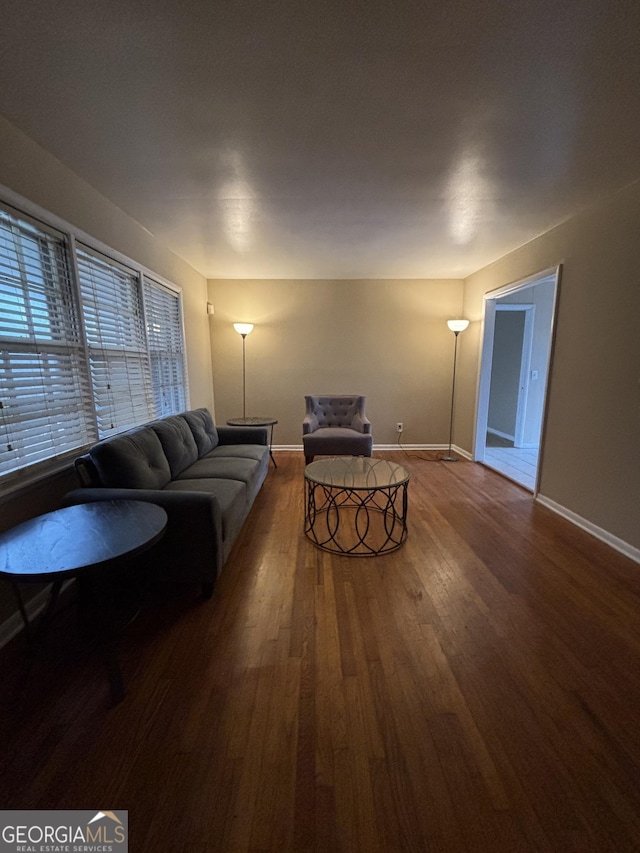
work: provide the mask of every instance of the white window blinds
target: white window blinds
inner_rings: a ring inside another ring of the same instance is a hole
[[[63,236],[25,217],[18,217],[0,207],[0,475],[71,451],[94,440],[96,436],[90,387],[85,365],[84,346],[67,263],[67,249]]]
[[[180,293],[136,269],[134,262],[119,261],[88,245],[90,237],[78,242],[61,230],[65,226],[49,227],[45,215],[28,215],[0,202],[0,492],[23,482],[27,467],[35,477],[51,469],[51,461],[81,451],[101,438],[159,417],[184,410],[189,406]]]
[[[86,247],[77,245],[77,262],[94,399],[100,437],[106,436],[152,419],[155,415],[150,365],[147,348],[141,289],[138,274]]]
[[[156,413],[158,417],[182,411],[187,407],[186,396],[185,361],[180,295],[145,276],[144,291],[145,312],[153,391]]]

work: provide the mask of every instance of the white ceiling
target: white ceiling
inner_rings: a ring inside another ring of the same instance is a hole
[[[71,168],[207,277],[274,278],[462,277],[478,269],[607,194],[640,178],[640,3],[598,0],[255,0],[1,0],[0,113]]]

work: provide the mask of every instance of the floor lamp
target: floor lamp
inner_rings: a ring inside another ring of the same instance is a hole
[[[242,353],[243,357],[242,370],[243,398],[243,413],[242,417],[246,418],[246,372],[245,345],[246,337],[253,329],[255,325],[248,323],[234,323],[233,325],[235,330],[242,336]]]
[[[452,452],[452,437],[455,393],[456,371],[457,351],[458,335],[468,327],[470,321],[461,319],[447,321],[448,328],[454,333],[455,337],[453,372],[450,418],[449,437],[448,452],[440,459],[450,462],[458,461],[456,456]]]

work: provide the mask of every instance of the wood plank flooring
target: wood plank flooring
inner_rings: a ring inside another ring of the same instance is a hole
[[[77,643],[71,609],[55,621],[49,641],[27,669],[21,641],[2,653],[0,808],[128,809],[133,853],[227,853],[231,851],[426,851],[440,853],[528,851],[625,852],[640,850],[640,567],[533,502],[529,493],[482,466],[462,461],[451,464],[394,451],[383,455],[409,467],[409,539],[397,553],[375,558],[337,557],[318,550],[303,535],[303,455],[280,452],[210,601],[201,600],[198,589],[154,588],[141,615],[121,636],[120,655],[128,692],[124,703],[110,710],[100,658]]]

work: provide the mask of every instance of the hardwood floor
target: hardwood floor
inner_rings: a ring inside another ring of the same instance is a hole
[[[303,536],[303,456],[281,451],[210,601],[203,601],[195,589],[155,589],[143,612],[121,637],[120,657],[129,693],[123,703],[110,710],[100,659],[76,643],[70,611],[55,621],[50,639],[25,676],[23,644],[4,650],[0,808],[129,809],[130,850],[140,853],[197,853],[237,851],[453,851],[577,851],[640,851],[640,567],[533,502],[529,493],[479,464],[431,462],[396,451],[383,454],[409,467],[409,539],[398,552],[378,558],[335,557],[318,550]]]

